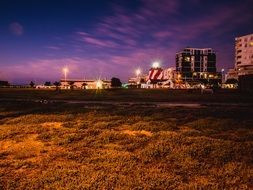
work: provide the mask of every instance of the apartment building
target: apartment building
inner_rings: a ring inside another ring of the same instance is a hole
[[[216,55],[215,51],[211,48],[186,48],[176,54],[176,70],[180,75],[181,79],[187,81],[195,81],[206,82],[210,83],[215,84],[221,83],[221,73],[216,72]]]
[[[242,91],[248,91],[253,92],[253,34],[243,36],[235,38],[235,69],[237,73],[239,81],[239,89]]]
[[[238,76],[245,75],[253,74],[253,34],[243,36],[235,38],[235,69],[237,70],[238,74]]]
[[[186,48],[182,51],[177,53],[176,56],[176,71],[181,72],[182,72],[184,76],[191,77],[194,72],[216,72],[216,53],[210,48],[206,48],[202,49],[198,48]]]

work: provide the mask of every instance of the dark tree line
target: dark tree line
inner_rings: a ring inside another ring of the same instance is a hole
[[[113,77],[111,80],[111,87],[115,87],[113,88],[117,87],[121,87],[122,85],[122,81],[121,83],[120,79]]]

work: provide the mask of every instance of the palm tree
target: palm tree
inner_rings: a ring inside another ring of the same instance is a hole
[[[32,80],[30,83],[31,88],[34,88],[35,84]]]
[[[51,86],[51,82],[49,81],[47,81],[43,84],[46,86]]]
[[[122,87],[122,83],[121,83],[120,79],[113,77],[111,80],[111,87],[118,88]]]
[[[60,87],[61,83],[57,81],[56,81],[53,83],[56,87],[56,91],[60,90],[59,89],[59,85]]]
[[[87,83],[83,82],[85,83],[82,83],[82,89],[86,89]]]
[[[71,91],[72,90],[74,89],[74,83],[76,82],[72,81],[67,82],[69,83]]]

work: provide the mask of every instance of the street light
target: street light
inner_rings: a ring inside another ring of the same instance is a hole
[[[141,73],[141,71],[142,70],[138,69],[136,71],[137,79]]]
[[[139,75],[141,74],[141,70],[139,69],[138,69],[134,72],[136,72],[136,83],[139,84],[140,83],[140,79]]]
[[[96,83],[96,89],[102,89],[103,87],[103,82],[101,80],[97,80]]]
[[[160,63],[157,61],[153,63],[152,66],[154,68],[159,68],[160,67]]]
[[[69,71],[70,70],[66,67],[63,68],[65,82],[65,86],[66,86],[66,82],[67,74]]]
[[[222,75],[222,84],[224,81],[224,70],[225,72],[224,68],[221,69]]]

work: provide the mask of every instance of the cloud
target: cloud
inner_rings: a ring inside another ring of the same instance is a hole
[[[203,3],[199,0],[192,0],[186,3],[184,1],[150,0],[142,0],[142,5],[134,11],[126,9],[117,5],[114,6],[114,12],[109,16],[102,18],[90,35],[85,31],[79,31],[79,35],[83,35],[82,39],[88,43],[104,48],[103,55],[107,52],[109,57],[118,62],[124,63],[128,62],[130,68],[132,64],[140,62],[137,55],[143,55],[142,57],[158,56],[162,51],[165,55],[162,57],[168,57],[167,63],[175,64],[175,57],[171,56],[181,49],[187,46],[204,47],[210,47],[220,49],[226,45],[227,34],[237,30],[237,27],[249,21],[253,16],[249,14],[241,14],[242,11],[248,13],[248,7],[236,2],[229,4],[215,2],[203,11],[195,13],[194,9],[204,8]],[[218,59],[231,64],[233,59],[228,60],[228,56],[224,58]],[[112,53],[106,47],[113,48],[119,50]],[[231,44],[233,44],[233,39],[231,35]],[[218,56],[224,56],[222,54]]]
[[[53,50],[61,50],[61,47],[55,46],[46,46],[45,48]]]
[[[117,47],[117,44],[111,41],[105,40],[100,40],[95,38],[89,37],[84,37],[82,38],[83,42],[84,42],[94,45],[98,47],[114,48]]]
[[[24,31],[24,30],[23,26],[19,23],[18,22],[14,22],[9,25],[9,29],[11,33],[17,36],[19,36],[23,35]]]
[[[206,7],[204,11],[195,11],[202,7],[203,1],[197,0],[192,0],[186,3],[181,0],[176,1],[160,0],[140,0],[141,4],[137,9],[131,10],[115,5],[111,14],[100,18],[100,21],[88,29],[81,29],[74,31],[71,40],[61,39],[65,44],[61,46],[47,46],[48,49],[61,50],[53,53],[56,56],[63,51],[65,55],[71,55],[67,58],[46,58],[33,60],[16,67],[9,68],[10,73],[18,73],[21,75],[38,75],[48,77],[62,77],[61,68],[67,64],[71,67],[69,77],[74,78],[92,78],[100,76],[109,78],[114,76],[118,76],[125,81],[134,74],[134,70],[140,66],[145,73],[149,69],[153,61],[160,60],[163,67],[175,67],[175,56],[176,52],[187,46],[202,47],[210,47],[223,53],[217,53],[218,59],[217,67],[221,64],[231,67],[233,64],[233,31],[247,22],[252,19],[252,15],[247,13],[250,6],[245,7],[239,3],[225,4],[214,2],[214,5]],[[194,5],[189,7],[193,10],[189,10],[188,5],[192,3]],[[72,54],[80,56],[73,58]],[[231,53],[228,52],[231,48]]]

